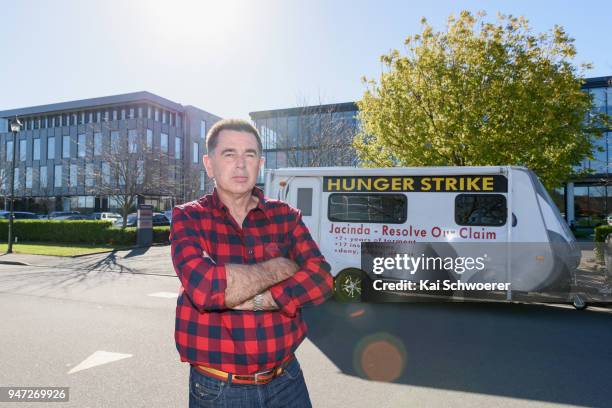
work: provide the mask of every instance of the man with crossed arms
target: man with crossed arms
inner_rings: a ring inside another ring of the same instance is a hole
[[[300,311],[301,306],[322,304],[331,294],[332,284],[330,268],[310,234],[298,210],[281,201],[264,198],[262,190],[255,187],[257,176],[264,163],[261,140],[256,129],[247,121],[231,119],[218,122],[210,129],[206,141],[208,154],[203,157],[207,174],[216,181],[214,192],[194,201],[175,207],[172,214],[171,251],[175,270],[182,284],[177,302],[175,332],[176,345],[181,361],[190,362],[189,407],[310,407],[311,403],[299,363],[293,353],[305,337],[307,328]]]

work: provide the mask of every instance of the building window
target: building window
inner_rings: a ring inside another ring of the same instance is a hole
[[[138,138],[137,130],[133,129],[128,131],[128,139],[129,153],[137,153],[138,149],[138,143],[137,136]]]
[[[162,110],[162,122],[164,125],[167,121],[167,112],[164,110]]]
[[[101,155],[102,151],[102,134],[101,132],[98,132],[94,133],[94,156],[98,156]]]
[[[181,138],[175,137],[175,159],[181,159],[181,142],[182,142]]]
[[[78,145],[77,149],[78,151],[78,157],[83,159],[86,155],[86,135],[84,134],[79,134],[77,139]]]
[[[96,114],[96,123],[102,122],[101,121],[101,111],[97,111]]]
[[[143,116],[143,110],[142,106],[139,106],[138,109],[138,118],[142,118]]]
[[[42,189],[46,189],[48,187],[47,172],[47,166],[41,166],[39,169],[40,184],[40,188]]]
[[[62,143],[62,158],[70,158],[70,136],[63,136]]]
[[[6,142],[6,161],[10,161],[9,162],[13,160],[13,142],[12,140]]]
[[[151,106],[147,106],[147,119],[151,119],[152,117],[152,110]]]
[[[49,160],[55,159],[55,137],[49,137],[47,140],[47,159],[51,159]]]
[[[19,190],[20,188],[20,173],[19,175],[20,169],[21,168],[17,167],[14,170],[14,186],[15,190]]]
[[[146,145],[148,149],[152,149],[153,145],[153,132],[151,129],[147,129],[146,132]]]
[[[106,186],[110,185],[110,167],[109,163],[105,162],[102,162],[101,165],[102,180],[103,184],[108,185]]]
[[[168,151],[168,135],[164,133],[161,133],[161,143],[160,141],[161,150],[162,152],[167,153]]]
[[[33,160],[40,160],[40,138],[35,138],[37,139],[33,139]]]
[[[117,111],[116,109],[112,111],[112,120],[115,121],[117,120]]]
[[[202,120],[201,119],[200,134],[200,138],[204,140],[206,137],[206,121]]]
[[[62,187],[62,166],[60,165],[55,165],[54,168],[54,187]]]
[[[142,160],[138,160],[137,163],[137,180],[136,180],[138,185],[142,185],[144,182],[145,175],[144,170],[145,172],[144,165],[144,161]]]
[[[196,165],[199,161],[199,145],[197,142],[193,142],[193,155],[192,160],[193,158],[193,163],[196,163]]]
[[[69,186],[71,187],[75,187],[77,186],[78,176],[78,169],[77,165],[73,164],[71,164],[69,168]]]
[[[49,119],[46,115],[43,122],[44,128],[48,128],[49,126]]]
[[[73,113],[71,118],[71,125],[76,125],[77,123],[77,115],[78,117],[77,113]]]
[[[85,167],[85,183],[86,187],[93,187],[94,183],[94,170],[93,163],[87,163]]]
[[[27,148],[26,145],[27,141],[25,139],[21,139],[19,142],[19,160],[21,161],[25,161],[26,159]]]
[[[93,123],[94,121],[94,114],[93,112],[89,112],[88,115],[88,123]]]
[[[129,107],[129,118],[131,119],[135,118],[135,108],[131,107],[130,109]]]
[[[201,171],[200,174],[200,190],[203,191],[205,190],[205,185],[206,175],[204,171]]]
[[[124,108],[125,109],[121,109],[121,119],[124,120],[126,119],[126,109]]]
[[[155,121],[159,121],[159,113],[160,113],[158,108],[155,108],[154,115],[155,115],[154,118]]]
[[[31,189],[32,187],[32,167],[27,167],[26,170],[26,187],[27,189]]]
[[[114,155],[115,154],[119,152],[119,131],[112,131],[111,134],[111,151]]]

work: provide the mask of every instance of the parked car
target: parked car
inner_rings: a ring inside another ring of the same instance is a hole
[[[607,225],[612,226],[612,214],[610,214],[606,217]]]
[[[92,214],[93,219],[98,220],[109,220],[114,222],[115,220],[123,218],[120,214],[116,213],[108,212],[97,212]]]
[[[58,219],[58,217],[63,217],[73,215],[78,215],[81,213],[77,211],[54,211],[49,214],[49,219]]]
[[[33,213],[29,212],[24,212],[16,211],[12,214],[14,214],[14,220],[21,219],[38,219],[37,215]],[[10,213],[9,211],[0,211],[0,219],[9,219]]]
[[[90,215],[78,214],[74,214],[73,215],[69,215],[59,216],[52,219],[56,220],[93,220],[93,219]]]
[[[170,222],[166,216],[162,213],[154,213],[152,217],[152,226],[166,226],[170,225]],[[126,222],[126,227],[137,227],[137,213],[129,213]],[[124,219],[120,218],[113,222],[113,226],[118,227],[123,227],[123,220]]]
[[[48,220],[49,218],[48,214],[36,214],[38,219]]]
[[[164,211],[163,213],[166,217],[171,225],[172,221],[172,210],[166,210],[168,211]]]

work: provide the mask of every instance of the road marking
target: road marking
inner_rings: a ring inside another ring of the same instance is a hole
[[[96,351],[75,367],[70,370],[67,374],[70,374],[97,366],[113,362],[132,357],[132,354],[125,354],[103,351]]]
[[[158,292],[154,293],[148,294],[148,296],[156,297],[169,298],[176,298],[178,297],[178,293],[174,292]]]

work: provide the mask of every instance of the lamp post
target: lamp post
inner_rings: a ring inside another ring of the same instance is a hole
[[[21,130],[22,124],[16,116],[10,123],[10,129],[13,135],[12,151],[12,155],[10,187],[10,208],[8,230],[8,244],[7,253],[12,253],[13,239],[13,229],[14,207],[14,198],[15,176],[16,154],[16,149],[17,133]]]

